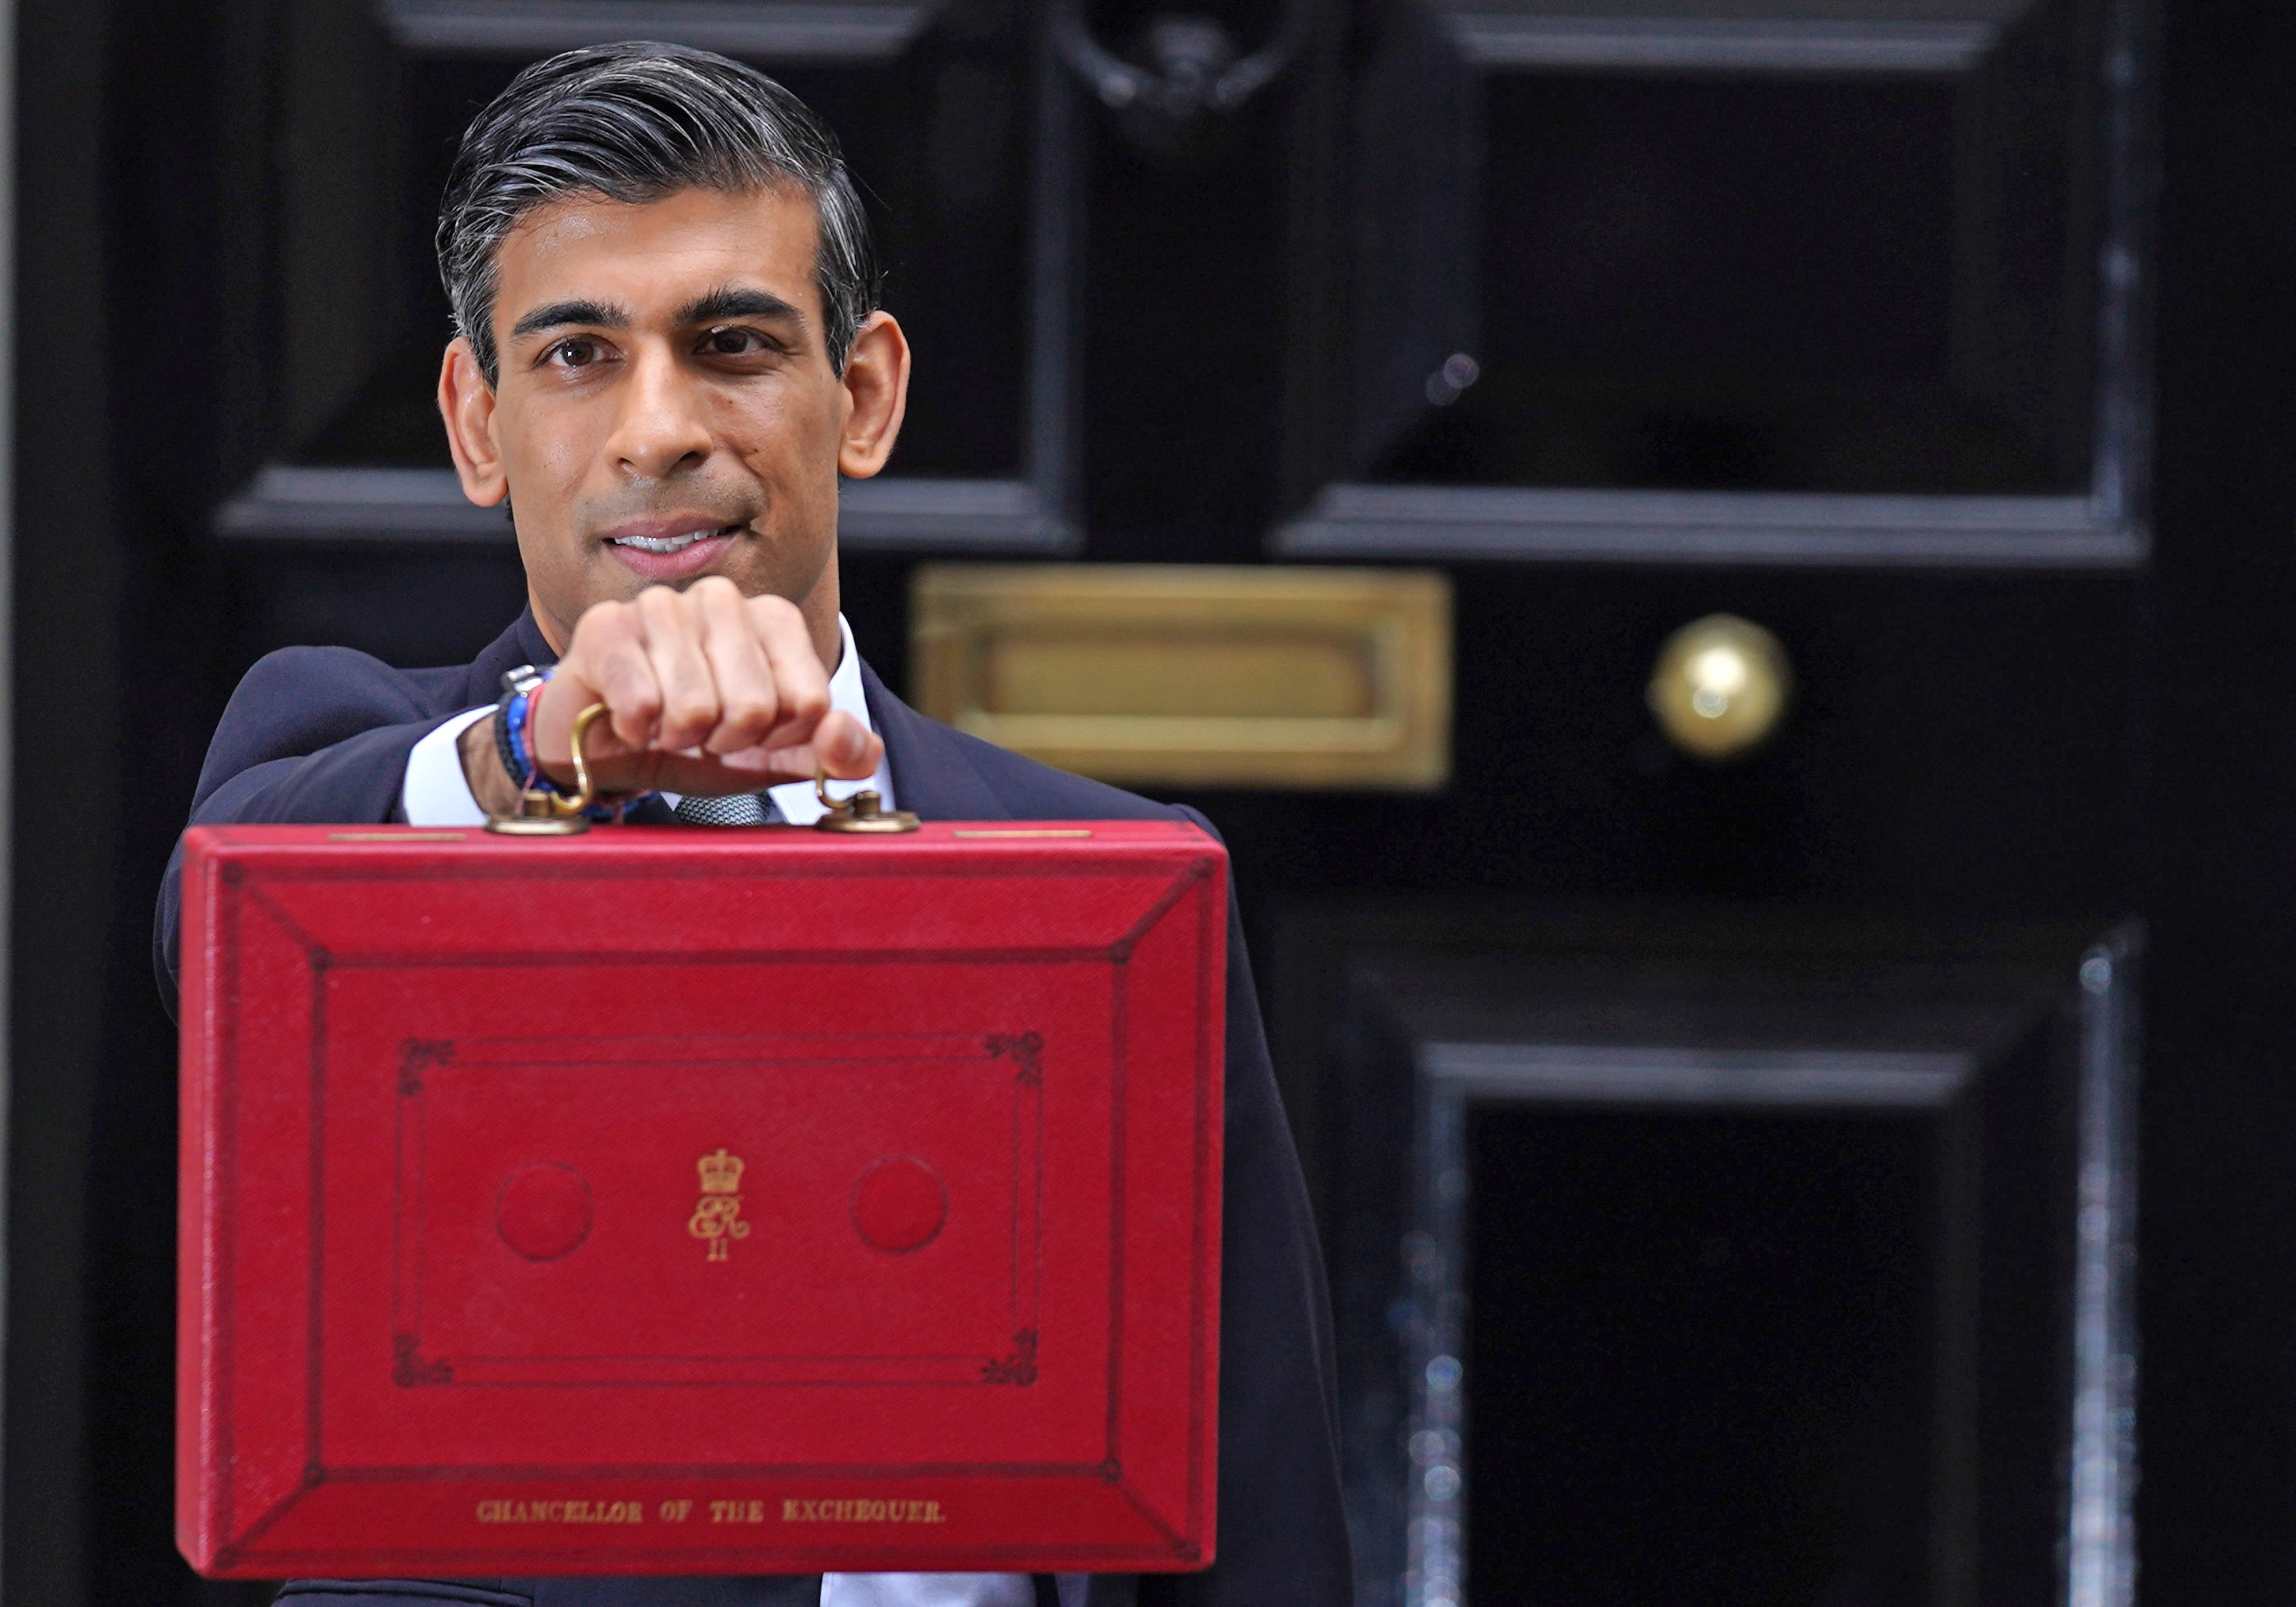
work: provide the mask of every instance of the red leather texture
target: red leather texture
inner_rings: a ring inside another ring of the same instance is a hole
[[[1182,822],[931,824],[905,838],[838,837],[803,829],[601,829],[568,840],[391,828],[204,827],[188,833],[184,904],[178,1542],[195,1568],[218,1577],[1196,1569],[1213,1559],[1226,858],[1216,840]]]

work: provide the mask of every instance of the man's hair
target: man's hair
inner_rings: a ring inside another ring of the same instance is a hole
[[[859,325],[878,304],[880,273],[864,209],[835,136],[814,112],[788,90],[756,70],[704,51],[659,43],[632,42],[573,50],[525,68],[466,130],[446,186],[436,242],[440,272],[458,332],[470,340],[489,385],[498,382],[498,357],[492,326],[500,245],[529,211],[569,196],[593,195],[640,205],[695,186],[734,193],[791,186],[811,199],[820,225],[815,267],[829,361],[840,374]]]

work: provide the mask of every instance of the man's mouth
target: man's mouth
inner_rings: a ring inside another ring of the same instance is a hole
[[[712,570],[749,528],[743,524],[704,524],[705,514],[632,523],[604,537],[603,545],[615,560],[644,582],[677,585]]]
[[[684,551],[699,542],[718,537],[730,537],[738,531],[740,526],[725,526],[670,536],[628,535],[611,538],[612,545],[656,554],[674,554]]]

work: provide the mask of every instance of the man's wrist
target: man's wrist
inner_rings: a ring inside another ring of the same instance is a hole
[[[500,758],[497,743],[498,713],[491,713],[466,727],[457,740],[457,749],[464,778],[477,804],[490,816],[504,817],[517,813],[521,795]]]

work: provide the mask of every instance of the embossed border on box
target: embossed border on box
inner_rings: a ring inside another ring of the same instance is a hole
[[[1190,1232],[1199,1265],[1190,1284],[1187,1496],[1168,1519],[1136,1488],[1124,1459],[1121,1328],[1107,1337],[1108,1435],[1099,1461],[1078,1463],[701,1464],[603,1464],[578,1469],[583,1479],[729,1480],[957,1478],[1056,1488],[1069,1480],[1108,1488],[1150,1527],[1157,1539],[952,1548],[947,1566],[1151,1569],[1201,1567],[1210,1555],[1215,1505],[1202,1452],[1215,1428],[1217,1349],[1206,1343],[1219,1302],[1220,1172],[1201,1114],[1221,1104],[1220,965],[1198,962],[1198,1016],[1193,1079],[1199,1114]],[[213,1540],[203,1570],[210,1577],[275,1578],[323,1571],[340,1560],[336,1551],[306,1553],[271,1540],[283,1521],[324,1486],[560,1479],[570,1470],[554,1465],[332,1466],[324,1446],[324,1291],[319,1238],[308,1251],[301,1480],[248,1517],[241,1515],[232,1472],[237,1400],[231,1382],[235,1321],[228,1302],[215,1313],[198,1411],[216,1416],[197,1453],[209,1483],[198,1524]],[[236,933],[250,907],[302,951],[308,972],[309,1206],[324,1220],[329,1062],[328,997],[337,973],[443,963],[439,955],[384,949],[337,955],[265,891],[266,882],[423,882],[458,879],[430,857],[319,863],[295,853],[249,862],[231,853],[233,832],[194,827],[188,870],[193,885],[213,877],[216,927]],[[1105,961],[1116,1012],[1113,1133],[1120,1147],[1128,1095],[1126,1019],[1133,951],[1179,904],[1211,887],[1219,896],[1197,898],[1193,917],[1202,955],[1220,953],[1228,923],[1223,859],[1199,854],[1180,864],[1119,853],[1092,858],[1090,874],[1169,874],[1171,883],[1113,943],[1026,951],[1031,961]],[[242,1002],[237,937],[217,947],[204,997],[211,1013],[213,1107],[201,1127],[211,1132],[214,1198],[238,1204],[237,1065]],[[724,1545],[619,1547],[596,1561],[611,1571],[838,1568],[848,1557],[838,1546]],[[558,1570],[563,1557],[550,1548],[432,1546],[391,1551],[391,1567],[403,1571]],[[608,881],[663,874],[660,865],[580,863],[538,852],[521,880]],[[537,950],[443,960],[452,965],[575,967],[625,963],[628,954]],[[1120,1165],[1111,1193],[1119,1270],[1111,1292],[1113,1309],[1123,1307],[1122,1244],[1127,1193]],[[781,950],[678,953],[672,963],[783,963],[794,956]],[[205,1222],[226,1283],[239,1248],[231,1214]],[[896,947],[880,957],[907,962],[979,957],[977,950]],[[1036,1365],[1037,1334],[1023,1332],[1004,1365],[1021,1370]],[[819,871],[757,865],[744,873],[763,881],[819,874]],[[988,873],[1029,881],[1046,873],[1017,865]]]
[[[873,1054],[806,1054],[790,1038],[545,1039],[406,1040],[401,1047],[395,1105],[397,1192],[394,1202],[393,1379],[405,1388],[544,1384],[609,1387],[698,1384],[1031,1385],[1036,1381],[1042,1258],[1043,1038],[1032,1031],[983,1036],[921,1035],[907,1055],[890,1038]],[[726,1066],[817,1064],[830,1060],[910,1064],[926,1059],[989,1068],[1004,1060],[1011,1104],[1013,1251],[1009,1266],[1010,1348],[991,1355],[916,1351],[879,1354],[758,1353],[712,1357],[594,1353],[521,1357],[469,1355],[425,1348],[423,1341],[429,1095],[438,1074],[459,1064],[500,1070],[536,1066],[647,1069],[702,1061]],[[606,1055],[607,1047],[651,1052]],[[961,1054],[928,1054],[962,1045]]]

